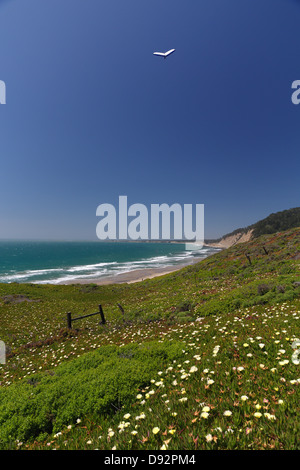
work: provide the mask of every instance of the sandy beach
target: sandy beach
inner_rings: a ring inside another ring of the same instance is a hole
[[[163,268],[152,268],[132,270],[132,271],[121,273],[113,276],[109,276],[101,278],[89,279],[80,279],[74,280],[67,282],[63,282],[60,284],[88,284],[107,285],[109,284],[134,283],[171,273],[179,270],[185,267],[196,263],[202,260],[204,258],[196,258],[191,261],[187,263],[183,263],[179,265],[173,266],[167,266]]]

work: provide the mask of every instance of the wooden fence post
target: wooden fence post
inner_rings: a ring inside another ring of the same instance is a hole
[[[100,314],[101,318],[101,320],[100,324],[105,324],[106,322],[104,315],[103,310],[101,305],[99,305],[99,312],[89,314],[77,317],[72,319],[71,316],[71,312],[68,312],[67,315],[67,326],[70,330],[72,327],[72,321],[78,320],[84,318]]]
[[[106,322],[104,315],[103,310],[101,305],[99,305],[99,310],[101,318],[101,324],[105,324]]]
[[[123,322],[125,323],[125,312],[121,304],[118,304],[118,306],[122,314],[123,318]]]
[[[244,255],[246,256],[248,260],[250,265],[251,265],[251,259],[249,254]]]
[[[67,315],[67,326],[70,330],[72,327],[72,325],[71,312],[68,312]]]

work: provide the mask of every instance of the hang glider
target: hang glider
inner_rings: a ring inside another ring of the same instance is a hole
[[[164,53],[160,52],[155,52],[152,54],[166,58],[167,57],[175,51],[175,49],[172,49]]]

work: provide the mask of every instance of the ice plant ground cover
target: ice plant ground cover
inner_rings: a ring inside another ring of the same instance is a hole
[[[300,229],[295,229],[279,234],[266,236],[221,252],[197,264],[173,274],[131,285],[106,286],[84,285],[62,286],[0,285],[1,319],[0,336],[7,346],[7,363],[0,366],[0,449],[160,449],[164,450],[237,449],[299,449],[300,422],[299,413],[300,367],[295,342],[300,336],[299,263]],[[108,324],[100,326],[94,316],[83,320],[70,332],[65,327],[65,314],[69,311],[76,313],[92,312],[100,302],[103,306]],[[23,302],[14,302],[18,294],[23,296]],[[122,304],[126,314],[121,314],[118,303]],[[92,400],[79,400],[89,395]],[[77,395],[73,392],[81,384]],[[250,264],[244,254],[250,255]]]

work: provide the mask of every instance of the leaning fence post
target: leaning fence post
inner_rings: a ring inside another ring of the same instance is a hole
[[[106,322],[104,315],[103,310],[101,305],[99,305],[99,310],[101,318],[101,324],[105,324]]]
[[[68,312],[67,315],[67,325],[70,330],[72,328],[71,323],[72,325],[71,312]]]
[[[125,324],[125,312],[123,308],[119,303],[118,306],[123,316],[123,321]]]

